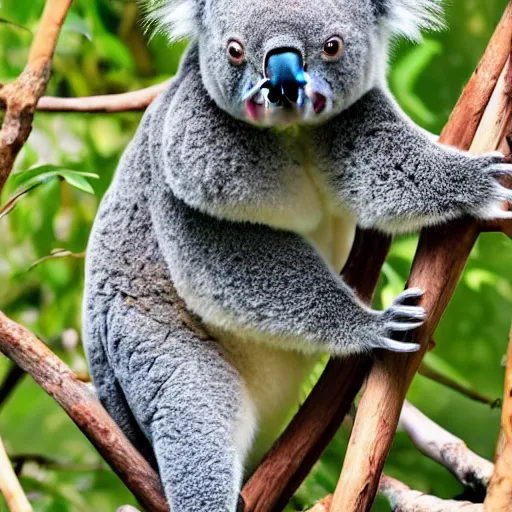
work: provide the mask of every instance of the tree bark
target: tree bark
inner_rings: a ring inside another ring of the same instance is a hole
[[[504,402],[502,412],[502,431],[504,435],[504,446],[496,461],[494,474],[493,474],[485,503],[485,512],[507,512],[512,510],[512,331],[511,329],[509,344],[506,370],[505,374],[504,397]]]

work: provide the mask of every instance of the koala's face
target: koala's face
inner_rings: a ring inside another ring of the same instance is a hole
[[[261,126],[300,123],[320,123],[337,114],[352,104],[379,81],[383,79],[387,52],[387,39],[378,27],[374,0],[281,0],[206,0],[203,10],[202,27],[199,31],[199,50],[202,76],[207,90],[219,106],[236,117]]]
[[[152,14],[170,33],[172,38],[191,37],[198,43],[202,78],[207,91],[218,105],[233,116],[251,123],[264,126],[299,123],[321,123],[338,114],[356,101],[370,89],[384,81],[389,37],[394,34],[401,34],[413,39],[419,39],[421,28],[438,28],[442,26],[442,0],[145,0]]]

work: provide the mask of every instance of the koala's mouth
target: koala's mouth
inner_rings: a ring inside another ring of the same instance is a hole
[[[306,71],[302,53],[296,49],[288,47],[278,47],[268,52],[265,58],[263,76],[256,85],[250,84],[247,93],[244,97],[246,118],[252,123],[268,125],[315,122],[319,116],[330,108],[331,89],[326,82],[320,79],[313,79]]]
[[[328,103],[328,97],[322,93],[314,91],[310,84],[306,84],[304,87],[297,90],[288,91],[284,89],[281,91],[277,92],[268,86],[268,81],[266,79],[256,87],[252,89],[245,99],[245,110],[247,118],[252,122],[273,124],[306,121],[312,121],[326,110]]]

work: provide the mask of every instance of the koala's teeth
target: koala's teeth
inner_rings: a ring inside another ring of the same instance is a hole
[[[258,94],[254,96],[252,100],[255,104],[262,105],[264,104],[265,100],[264,96],[260,91]]]

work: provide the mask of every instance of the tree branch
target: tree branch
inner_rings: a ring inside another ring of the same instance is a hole
[[[36,454],[19,454],[15,455],[11,455],[10,457],[14,470],[17,475],[21,474],[25,465],[31,463],[48,470],[56,470],[70,472],[99,471],[102,471],[107,469],[105,465],[101,463],[91,464],[77,464],[70,462],[51,458],[44,455]]]
[[[0,490],[4,497],[10,512],[33,512],[33,509],[25,495],[23,490],[16,476],[6,452],[1,437],[0,440]]]
[[[407,433],[415,446],[421,453],[439,463],[452,473],[465,486],[478,490],[487,488],[494,470],[494,465],[490,462],[471,451],[463,441],[441,427],[426,416],[406,400],[400,418],[400,425]]]
[[[498,220],[486,223],[482,225],[481,232],[502,232],[510,238],[512,238],[512,221],[508,219],[504,220]]]
[[[479,234],[478,224],[468,219],[452,223],[439,229],[428,229],[422,233],[408,285],[426,290],[422,303],[429,314],[426,323],[414,334],[415,341],[423,347],[417,354],[403,355],[377,352],[359,408],[340,479],[334,496],[332,510],[336,512],[357,512],[370,510],[375,496],[383,467],[394,437],[404,398],[411,381],[419,367],[433,333],[455,289],[468,257]],[[493,88],[501,78],[507,76],[504,65],[510,57],[512,33],[512,4],[509,3],[501,22],[492,39],[476,73],[472,77],[450,119],[449,125],[442,134],[440,142],[467,150],[479,125],[487,127],[482,139],[475,139],[471,147],[480,150],[494,150],[499,146],[510,120],[509,84],[502,78],[500,87]]]
[[[170,81],[166,81],[150,87],[130,92],[120,94],[102,95],[78,98],[42,97],[37,104],[37,110],[41,112],[72,112],[95,113],[115,113],[133,111],[140,111],[146,109],[159,93],[163,91],[168,85]]]
[[[512,510],[512,330],[511,330],[509,343],[504,390],[504,403],[502,413],[502,429],[505,440],[505,444],[498,457],[485,502],[485,510],[489,512],[506,512]]]
[[[426,378],[444,386],[472,400],[489,406],[492,408],[496,408],[501,406],[501,398],[494,399],[485,395],[470,387],[459,383],[443,374],[431,367],[424,361],[419,368],[418,373]]]
[[[163,493],[158,475],[130,443],[85,384],[79,381],[70,369],[38,339],[29,331],[0,313],[0,351],[33,377],[36,383],[58,402],[145,508],[154,512],[168,512],[168,506]]]
[[[383,475],[380,482],[379,492],[386,496],[390,503],[393,512],[406,512],[410,511],[419,512],[436,512],[447,511],[454,512],[458,511],[469,512],[483,512],[484,508],[482,504],[475,504],[468,502],[449,500],[442,500],[436,497],[412,490],[405,484],[387,475]]]
[[[0,107],[6,110],[0,134],[0,193],[12,169],[15,160],[31,131],[34,112],[39,99],[46,89],[51,73],[51,64],[60,31],[73,0],[47,0],[43,13],[39,29],[31,45],[27,66],[17,80],[0,88]]]
[[[13,391],[20,382],[26,373],[15,364],[11,364],[5,378],[0,387],[0,410]]]

